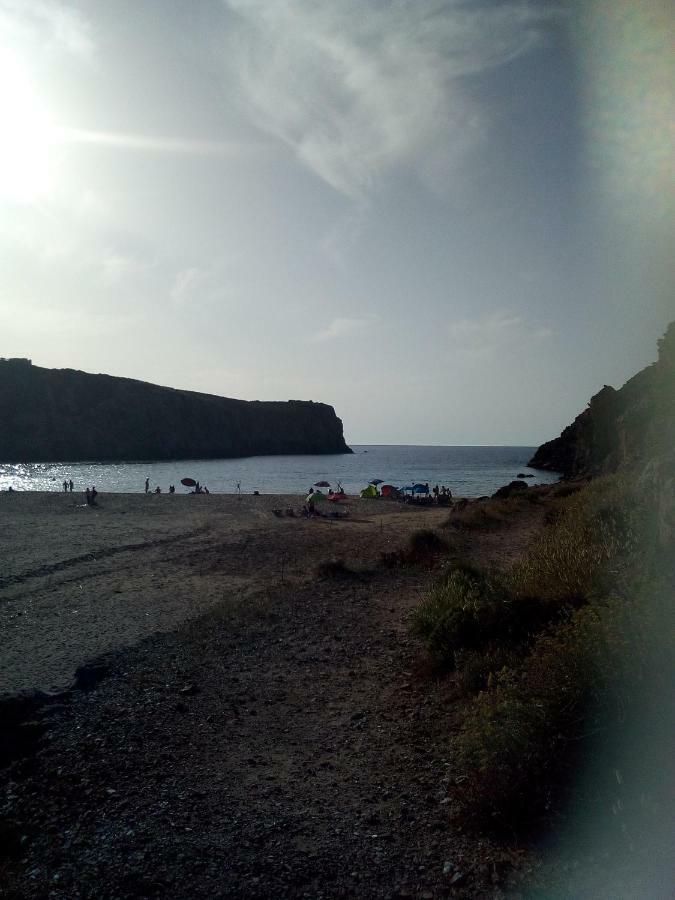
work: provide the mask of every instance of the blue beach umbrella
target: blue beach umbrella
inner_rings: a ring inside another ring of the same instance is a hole
[[[380,484],[384,483],[382,479],[377,478],[373,479],[369,482],[369,483],[376,486]]]

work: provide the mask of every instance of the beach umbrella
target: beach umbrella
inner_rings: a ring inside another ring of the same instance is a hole
[[[374,478],[376,479],[372,479],[369,483],[376,486],[383,483],[383,480],[378,478]]]
[[[415,493],[422,493],[427,494],[429,491],[426,485],[427,484],[417,483],[413,485],[412,490]]]
[[[314,484],[315,487],[330,487],[330,483],[324,480],[320,481],[319,481]]]
[[[187,487],[192,487],[196,486],[196,481],[191,478],[188,477],[181,479],[181,484]]]

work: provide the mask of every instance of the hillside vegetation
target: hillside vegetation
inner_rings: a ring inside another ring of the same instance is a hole
[[[636,730],[667,714],[669,689],[675,577],[672,547],[659,545],[654,509],[627,480],[613,476],[599,479],[573,495],[555,501],[545,531],[520,562],[501,575],[454,565],[437,583],[413,615],[413,628],[424,640],[438,672],[453,673],[453,684],[461,701],[458,727],[453,738],[455,760],[462,775],[452,793],[455,813],[484,827],[529,828],[544,821],[555,822],[574,808],[590,806],[612,831],[647,817],[651,807],[664,801],[660,784],[665,747],[654,740],[635,753]],[[641,764],[650,755],[651,769]]]
[[[470,505],[453,526],[508,528],[516,503],[547,503],[546,528],[511,569],[497,573],[454,564],[430,591],[413,616],[413,629],[423,638],[436,671],[450,676],[461,701],[458,726],[452,741],[462,776],[453,797],[457,813],[482,825],[520,828],[558,820],[573,808],[588,807],[608,818],[603,827],[608,834],[616,825],[624,835],[661,803],[659,780],[668,769],[663,726],[672,727],[672,705],[668,700],[671,675],[675,554],[675,322],[658,343],[659,359],[616,391],[606,386],[560,437],[541,446],[529,464],[595,480],[560,484],[548,498],[531,490],[522,498]],[[652,739],[639,741],[651,729]]]

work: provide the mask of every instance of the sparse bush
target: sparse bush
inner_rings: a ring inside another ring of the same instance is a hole
[[[518,649],[511,645],[495,642],[479,650],[460,650],[456,652],[456,686],[459,696],[470,696],[491,687],[496,674],[506,667],[516,667],[522,654]]]
[[[609,820],[616,822],[617,808],[611,809],[617,786],[613,772],[625,769],[626,732],[646,703],[657,705],[669,696],[667,650],[658,633],[669,617],[666,584],[658,589],[639,587],[637,599],[616,595],[575,612],[570,619],[541,634],[523,663],[505,668],[495,677],[494,688],[477,695],[467,709],[460,732],[454,742],[457,762],[466,776],[460,798],[465,816],[485,825],[514,828],[559,815],[573,787],[580,791],[577,775],[598,758],[593,779],[588,780],[587,796],[576,796],[576,803],[601,803]],[[637,807],[644,805],[644,783],[624,787],[624,806],[631,802]]]
[[[437,554],[447,550],[448,544],[436,532],[430,529],[420,529],[411,534],[409,541],[409,552],[412,557],[423,557]]]
[[[454,528],[462,530],[475,530],[496,529],[502,527],[507,523],[514,509],[530,501],[521,495],[506,499],[492,499],[468,502],[465,506],[454,509],[444,524],[445,528]]]
[[[504,586],[499,576],[489,577],[470,567],[456,567],[441,581],[434,586],[427,596],[414,611],[412,617],[413,631],[423,638],[431,656],[438,668],[448,671],[459,667],[460,651],[472,650],[486,652],[497,641],[506,646],[522,643],[559,613],[559,607],[526,597],[513,597]]]
[[[459,690],[473,696],[464,709],[462,724],[454,740],[455,756],[464,776],[455,793],[464,818],[486,825],[515,828],[559,815],[579,773],[593,761],[595,778],[584,792],[575,784],[575,802],[601,804],[615,824],[622,808],[615,801],[617,782],[613,772],[625,766],[627,722],[635,721],[644,708],[656,705],[654,717],[663,716],[655,697],[668,698],[669,651],[667,638],[672,620],[673,559],[645,553],[645,519],[649,511],[639,507],[627,485],[616,478],[600,479],[562,501],[563,507],[529,554],[508,573],[490,578],[473,570],[456,570],[434,588],[413,615],[413,629],[424,638],[434,658],[455,669]],[[631,792],[624,786],[624,803],[644,808],[644,782],[636,778]],[[632,756],[637,771],[644,749]]]
[[[536,596],[542,600],[564,602],[578,605],[607,588],[616,575],[617,568],[635,548],[639,529],[637,512],[627,500],[626,493],[616,479],[604,479],[589,486],[583,495],[576,494],[568,499],[563,507],[555,507],[558,512],[553,522],[522,561],[513,567],[506,579],[506,586],[514,596]]]
[[[318,578],[327,579],[332,579],[353,577],[356,573],[348,567],[344,559],[333,559],[325,560],[317,565],[316,574]]]

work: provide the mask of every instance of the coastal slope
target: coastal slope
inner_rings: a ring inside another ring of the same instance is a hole
[[[591,399],[587,408],[558,437],[540,446],[528,465],[534,468],[562,472],[566,477],[595,475],[613,472],[623,466],[639,466],[666,455],[675,444],[675,322],[672,322],[658,343],[658,360],[635,375],[618,390],[606,385]]]
[[[19,462],[90,460],[156,460],[190,458],[225,458],[262,455],[351,453],[344,440],[342,423],[331,406],[311,401],[263,402],[239,400],[158,386],[141,381],[68,369],[48,369],[32,365],[29,360],[0,360],[0,461]]]

